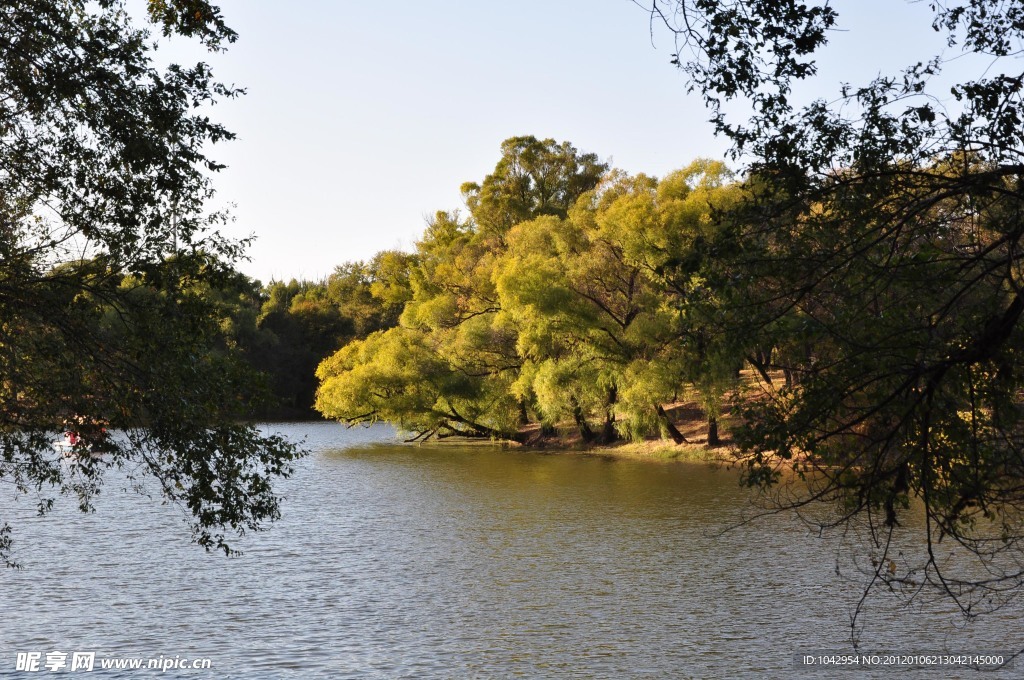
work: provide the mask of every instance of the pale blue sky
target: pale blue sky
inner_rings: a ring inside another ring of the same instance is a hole
[[[494,167],[503,138],[526,134],[565,140],[631,173],[664,174],[700,156],[722,157],[726,144],[713,138],[699,97],[686,94],[685,78],[669,64],[674,45],[665,33],[656,33],[652,46],[646,13],[628,0],[519,0],[515,2],[307,0],[288,4],[272,0],[220,0],[223,15],[241,37],[224,55],[205,55],[219,79],[248,88],[246,97],[213,107],[211,115],[239,134],[237,141],[215,148],[213,156],[230,167],[217,177],[218,202],[233,202],[236,221],[227,231],[234,236],[257,234],[242,271],[259,279],[322,278],[344,261],[368,258],[381,249],[410,249],[423,231],[425,217],[440,209],[461,208],[460,183],[481,178]],[[907,36],[932,38],[925,4],[890,0],[839,0],[849,32],[835,34],[834,49],[823,61],[824,81],[865,80],[880,69],[926,56]],[[176,48],[164,52],[175,59],[186,54]],[[811,94],[831,96],[836,87],[830,87]]]

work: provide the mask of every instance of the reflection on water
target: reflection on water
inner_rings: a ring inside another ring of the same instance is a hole
[[[93,515],[62,508],[45,519],[34,518],[32,503],[0,496],[0,516],[14,524],[21,571],[0,572],[7,610],[0,624],[0,676],[13,671],[17,651],[90,650],[109,657],[210,657],[215,677],[674,677],[829,676],[794,667],[794,654],[811,651],[850,651],[848,611],[859,595],[859,587],[836,576],[836,543],[821,540],[788,518],[750,524],[718,534],[745,511],[747,499],[732,474],[698,465],[661,464],[477,447],[397,445],[386,427],[351,431],[327,423],[272,426],[292,437],[304,437],[313,453],[284,485],[284,518],[268,532],[244,537],[242,558],[227,559],[191,546],[177,510],[108,486]],[[960,631],[954,612],[916,604],[903,609],[894,598],[870,600],[861,641],[865,649],[914,653],[943,650],[1002,651],[1016,644],[1018,612]]]

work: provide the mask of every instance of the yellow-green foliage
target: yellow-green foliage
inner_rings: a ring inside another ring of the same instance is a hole
[[[422,334],[401,327],[373,334],[365,339],[350,343],[322,363],[316,373],[321,382],[315,406],[327,417],[348,420],[358,418],[370,421],[383,420],[411,426],[428,425],[432,422],[431,415],[443,387],[457,390],[457,386],[451,384],[446,365],[426,344]]]
[[[565,146],[547,148],[567,164],[555,174],[569,183],[560,188],[530,184],[531,172],[542,173],[537,140],[516,137],[503,147],[507,155],[483,185],[469,183],[463,187],[472,216],[438,212],[418,246],[406,289],[409,293],[399,327],[348,346],[321,366],[317,406],[326,416],[344,419],[381,419],[422,431],[448,428],[506,437],[529,419],[549,424],[569,419],[589,434],[588,421],[598,425],[606,438],[612,423],[620,434],[636,440],[659,432],[665,424],[658,408],[694,386],[713,415],[726,384],[718,377],[735,372],[739,360],[711,339],[710,318],[717,301],[703,288],[701,243],[715,237],[711,207],[729,187],[730,175],[722,163],[702,160],[661,180],[614,171],[570,186]],[[566,191],[575,192],[573,201],[565,202]]]

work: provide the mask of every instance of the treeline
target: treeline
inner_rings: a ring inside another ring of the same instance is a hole
[[[408,295],[408,276],[414,256],[396,251],[384,251],[366,262],[351,262],[340,266],[326,279],[319,281],[273,281],[265,285],[236,271],[225,273],[215,286],[208,286],[199,294],[213,306],[220,321],[223,347],[262,375],[264,391],[270,398],[251,402],[247,417],[262,419],[297,419],[318,417],[313,407],[317,385],[314,373],[319,363],[346,343],[395,326]]]
[[[708,266],[733,245],[714,213],[735,200],[739,188],[722,162],[700,160],[661,179],[611,170],[594,155],[581,153],[568,143],[519,136],[505,141],[496,169],[482,181],[461,187],[469,214],[437,212],[407,263],[409,267],[388,299],[398,323],[350,341],[319,366],[316,408],[326,416],[350,423],[389,421],[423,439],[456,435],[521,440],[552,432],[558,423],[571,423],[585,442],[604,442],[659,434],[683,441],[665,407],[684,398],[698,402],[707,416],[709,444],[718,443],[717,423],[726,393],[734,389],[749,346],[722,330],[731,273],[727,267]],[[767,376],[768,360],[762,350],[759,366]]]

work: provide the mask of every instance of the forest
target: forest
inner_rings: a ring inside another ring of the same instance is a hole
[[[710,262],[728,237],[715,214],[742,191],[722,161],[699,160],[661,179],[611,169],[592,153],[580,153],[571,143],[525,136],[504,141],[493,174],[461,186],[467,211],[438,211],[412,253],[382,251],[366,262],[346,262],[322,281],[257,282],[235,271],[203,293],[219,309],[224,345],[261,373],[273,399],[250,402],[252,418],[304,418],[319,414],[351,424],[390,421],[418,441],[456,436],[538,443],[562,424],[585,444],[662,436],[683,442],[665,407],[684,400],[698,404],[707,421],[709,446],[719,444],[717,422],[727,395],[736,391],[741,368],[753,365],[766,380],[775,372],[789,382],[794,374],[774,347],[747,348],[727,334],[722,291]]]

